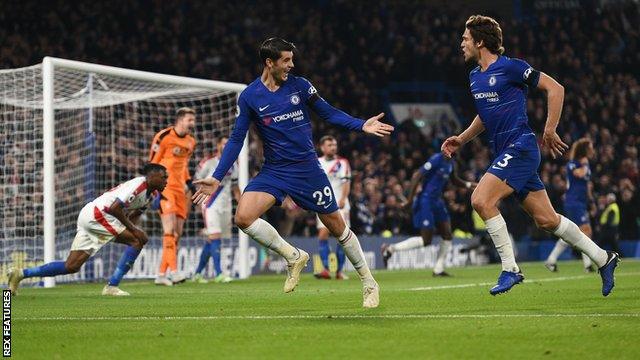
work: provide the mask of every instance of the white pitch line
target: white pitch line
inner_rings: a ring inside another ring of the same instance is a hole
[[[369,315],[267,315],[261,316],[257,315],[217,316],[148,316],[116,317],[50,317],[14,318],[14,320],[23,321],[149,321],[212,320],[307,320],[334,319],[436,319],[471,319],[475,318],[479,319],[494,318],[640,318],[640,313],[596,313],[592,314],[403,314]]]
[[[495,282],[485,282],[481,283],[469,283],[465,284],[445,285],[435,286],[421,287],[411,288],[407,290],[414,291],[424,291],[439,290],[448,289],[463,288],[495,285]],[[527,283],[552,282],[559,281],[565,281],[583,279],[593,278],[595,275],[579,275],[577,276],[571,276],[559,277],[536,279],[525,279],[524,282]],[[626,273],[616,274],[616,277],[625,276],[631,276],[640,275],[640,273],[635,272],[631,273]]]

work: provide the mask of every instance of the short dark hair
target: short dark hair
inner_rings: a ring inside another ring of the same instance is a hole
[[[192,114],[195,115],[196,113],[194,109],[187,107],[180,107],[176,112],[176,121],[188,114]]]
[[[293,43],[285,40],[281,38],[273,37],[269,38],[262,42],[259,49],[259,55],[261,59],[263,64],[269,59],[276,61],[281,57],[281,52],[286,51],[295,51],[296,47]]]
[[[589,147],[593,142],[588,138],[582,138],[573,143],[569,155],[571,160],[578,160],[587,156]]]
[[[326,135],[320,138],[319,144],[322,145],[327,141],[337,141],[335,137],[331,135]]]
[[[162,171],[166,172],[166,168],[162,165],[157,163],[146,163],[142,170],[142,174],[146,176],[154,172],[157,172]]]
[[[491,17],[480,15],[471,15],[465,23],[465,27],[469,30],[472,37],[475,42],[479,42],[482,41],[484,46],[493,54],[503,54],[505,49],[502,45],[503,40],[502,31],[497,21]]]

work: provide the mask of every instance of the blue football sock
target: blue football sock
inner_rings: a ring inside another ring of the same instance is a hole
[[[337,244],[336,248],[337,266],[337,272],[341,272],[345,263],[346,256],[344,250],[340,244]]]
[[[210,244],[210,253],[213,259],[214,267],[216,276],[222,274],[221,266],[220,262],[221,258],[220,248],[221,244],[221,240],[219,239],[214,239]]]
[[[328,270],[329,268],[329,256],[330,250],[328,242],[328,240],[319,240],[319,253],[324,269]]]
[[[70,272],[66,269],[64,261],[55,261],[39,266],[26,269],[23,270],[23,274],[25,278],[36,277],[49,277],[59,275],[67,274]]]
[[[130,246],[128,246],[125,250],[118,263],[115,270],[110,279],[108,285],[113,286],[118,286],[125,274],[130,270],[141,251]]]
[[[200,258],[199,263],[196,270],[196,274],[200,274],[204,270],[207,265],[210,255],[210,249],[211,243],[207,242],[203,247],[202,249]]]

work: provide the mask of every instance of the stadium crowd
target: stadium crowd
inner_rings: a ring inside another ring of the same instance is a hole
[[[386,108],[381,92],[392,82],[435,82],[465,95],[456,100],[456,111],[461,122],[459,128],[440,127],[427,136],[410,121],[399,120],[394,137],[381,140],[345,132],[320,121],[314,122],[316,138],[329,133],[337,137],[341,155],[349,159],[353,170],[352,189],[352,221],[358,233],[379,234],[387,230],[394,234],[413,233],[409,213],[403,209],[413,171],[434,153],[444,139],[469,123],[475,114],[468,90],[469,65],[464,64],[459,48],[464,21],[470,14],[446,6],[434,8],[417,1],[383,2],[318,1],[302,2],[145,1],[67,2],[60,0],[45,2],[8,2],[1,14],[0,67],[13,68],[39,63],[44,55],[166,73],[248,83],[261,72],[256,47],[267,36],[279,36],[297,43],[296,73],[310,79],[322,96],[335,106],[364,119]],[[640,239],[640,166],[637,158],[640,147],[640,35],[640,9],[636,2],[615,6],[540,13],[517,19],[497,18],[503,27],[506,56],[521,58],[557,79],[565,88],[566,97],[559,132],[567,144],[587,135],[594,141],[597,154],[593,160],[594,220],[604,207],[606,194],[614,193],[620,206],[620,238]],[[480,138],[467,145],[457,159],[461,177],[476,181],[490,163],[491,153]],[[562,209],[566,159],[553,159],[544,151],[540,173],[556,209]],[[468,190],[449,188],[445,194],[455,228],[473,231]],[[315,217],[291,206],[275,210],[270,216],[288,223],[289,232],[313,235]],[[504,202],[505,214],[515,237],[525,236],[542,237],[513,200]],[[546,119],[544,95],[531,90],[528,105],[530,124],[539,135]],[[259,146],[253,146],[253,169],[259,166]],[[42,19],[28,17],[35,13],[45,14]]]

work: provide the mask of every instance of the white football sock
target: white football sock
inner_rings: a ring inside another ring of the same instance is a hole
[[[564,252],[569,245],[564,241],[560,238],[556,243],[552,251],[549,255],[546,261],[546,263],[552,264],[556,264],[559,256]]]
[[[425,245],[421,236],[416,236],[407,239],[398,243],[390,245],[389,250],[391,250],[391,252],[398,251],[407,250],[422,247]]]
[[[592,265],[592,261],[591,260],[586,254],[582,253],[582,255],[583,265],[585,269],[590,267]]]
[[[599,268],[605,265],[608,258],[607,252],[598,246],[588,237],[583,233],[575,223],[560,214],[560,223],[557,229],[552,233],[561,238],[588,256]]]
[[[444,272],[445,267],[444,266],[446,257],[448,253],[452,246],[452,240],[444,240],[444,239],[440,241],[436,262],[433,271],[436,274]]]
[[[266,221],[259,218],[249,226],[241,230],[262,245],[274,251],[285,258],[289,262],[297,260],[300,255],[299,250],[288,243],[278,234],[277,230]]]
[[[485,221],[487,230],[493,241],[502,263],[502,270],[516,273],[521,271],[516,263],[512,244],[505,221],[501,214],[498,215]]]
[[[345,254],[351,262],[365,285],[375,281],[367,264],[357,236],[351,231],[349,227],[345,227],[343,234],[337,239],[342,246]]]

